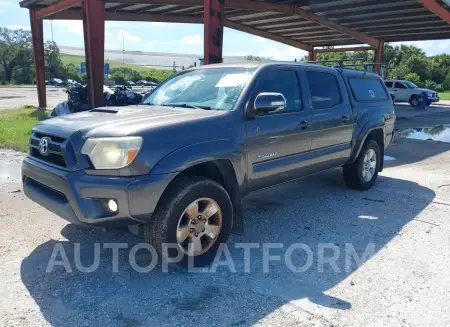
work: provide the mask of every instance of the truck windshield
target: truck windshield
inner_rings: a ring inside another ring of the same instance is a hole
[[[168,106],[198,109],[232,110],[242,90],[253,74],[255,69],[235,67],[217,68],[200,69],[184,72],[170,79],[158,87],[149,97],[144,100],[142,104],[147,105]]]
[[[407,88],[414,89],[418,88],[418,86],[413,83],[409,81],[405,81],[405,84],[409,87]]]

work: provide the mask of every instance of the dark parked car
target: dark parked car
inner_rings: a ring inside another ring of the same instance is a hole
[[[243,231],[242,198],[255,191],[335,167],[343,167],[343,177],[348,187],[365,191],[374,185],[383,166],[384,150],[393,141],[395,116],[392,100],[379,75],[360,71],[306,64],[271,64],[213,65],[182,71],[162,84],[137,107],[106,107],[43,121],[34,127],[30,141],[30,153],[23,163],[22,171],[24,191],[28,197],[72,223],[110,228],[139,224],[146,239],[162,254],[162,243],[175,243],[183,255],[180,264],[185,266],[191,256],[196,265],[208,263],[213,259],[220,243],[226,242],[232,229]]]
[[[64,86],[64,84],[63,80],[56,78],[54,78],[50,80],[46,80],[45,83],[48,86],[54,86],[59,87]]]
[[[145,80],[140,80],[136,82],[136,85],[139,86],[147,86],[149,82],[148,82]]]

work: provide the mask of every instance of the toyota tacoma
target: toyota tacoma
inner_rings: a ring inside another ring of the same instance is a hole
[[[182,255],[180,265],[185,266],[190,259],[198,266],[212,261],[221,243],[227,242],[230,232],[243,232],[242,199],[250,193],[332,168],[342,167],[344,181],[351,189],[366,190],[374,185],[383,166],[384,150],[393,141],[395,116],[393,103],[381,78],[376,74],[344,68],[332,68],[314,64],[264,63],[266,64],[212,65],[182,71],[161,84],[137,106],[101,108],[46,120],[36,125],[31,132],[29,154],[23,162],[22,171],[24,192],[32,200],[72,223],[111,229],[138,225],[145,239],[162,255],[164,243],[172,243]]]

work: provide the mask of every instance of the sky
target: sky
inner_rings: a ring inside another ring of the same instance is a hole
[[[126,50],[135,50],[149,52],[162,52],[196,54],[201,55],[203,51],[203,24],[175,24],[151,22],[106,22],[105,49],[122,49],[123,43]],[[291,60],[305,56],[305,51],[253,35],[225,28],[224,35],[224,56],[243,56],[249,54],[271,58],[275,60]],[[44,19],[44,40],[54,40],[58,45],[80,47],[84,46],[82,21],[66,21],[56,20],[52,22]],[[29,29],[29,15],[28,10],[19,7],[19,0],[0,0],[0,26],[12,29]],[[427,55],[434,55],[442,53],[450,53],[450,40],[403,42],[403,44],[415,45],[423,49]]]

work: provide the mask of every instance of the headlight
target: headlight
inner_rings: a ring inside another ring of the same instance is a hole
[[[142,145],[142,137],[109,137],[107,138],[89,138],[84,144],[81,151],[82,154],[88,155],[92,163],[96,169],[117,169],[122,168],[130,164],[136,157]]]
[[[428,92],[428,97],[432,98],[431,97],[433,96],[433,92]]]

